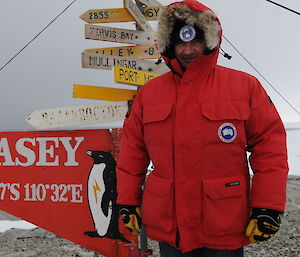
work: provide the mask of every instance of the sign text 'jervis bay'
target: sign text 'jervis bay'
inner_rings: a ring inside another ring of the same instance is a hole
[[[102,41],[106,41],[122,43],[140,44],[149,45],[153,45],[154,41],[153,34],[149,32],[145,32],[125,29],[115,28],[95,25],[85,24],[85,38],[88,39],[98,40]]]

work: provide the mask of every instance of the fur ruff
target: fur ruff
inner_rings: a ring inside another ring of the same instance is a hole
[[[155,36],[158,49],[160,53],[164,53],[170,45],[170,39],[174,24],[177,19],[185,21],[185,23],[192,26],[195,25],[199,27],[204,32],[206,47],[211,50],[218,46],[220,42],[220,32],[221,28],[217,18],[215,14],[211,11],[197,12],[191,10],[186,4],[178,3],[179,4],[174,4],[161,10],[158,17],[158,29]]]

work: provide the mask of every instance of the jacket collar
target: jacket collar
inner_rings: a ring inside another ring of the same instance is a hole
[[[209,74],[215,67],[217,63],[219,49],[216,49],[212,54],[208,55],[200,55],[193,60],[189,65],[185,71],[183,71],[177,59],[175,58],[171,60],[168,64],[172,72],[176,75],[180,77],[189,77],[194,76],[198,78],[200,77],[203,78]]]

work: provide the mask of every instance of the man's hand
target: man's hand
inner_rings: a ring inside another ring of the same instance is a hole
[[[252,210],[252,214],[246,231],[246,235],[249,237],[249,241],[253,243],[260,242],[264,241],[272,237],[279,229],[281,220],[280,217],[280,212],[274,210],[255,208]]]
[[[140,209],[138,206],[120,205],[119,208],[119,213],[122,220],[125,226],[132,234],[137,235],[139,233],[141,225],[141,214]]]

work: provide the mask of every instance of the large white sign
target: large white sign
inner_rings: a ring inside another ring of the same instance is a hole
[[[37,129],[43,129],[63,127],[86,124],[101,123],[101,122],[121,120],[125,119],[126,112],[128,111],[128,105],[127,101],[122,101],[120,102],[116,102],[105,104],[100,104],[85,106],[67,107],[52,109],[41,110],[33,112],[26,120],[30,125]]]

